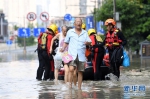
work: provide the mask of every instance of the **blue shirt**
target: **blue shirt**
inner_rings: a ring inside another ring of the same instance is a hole
[[[91,40],[88,35],[88,33],[84,30],[82,28],[82,31],[79,36],[75,31],[75,29],[70,29],[67,33],[66,37],[64,42],[67,43],[69,43],[68,48],[68,54],[70,54],[73,58],[75,60],[78,54],[78,57],[79,61],[83,61],[82,62],[86,61],[85,53],[86,47],[85,42],[91,42]]]

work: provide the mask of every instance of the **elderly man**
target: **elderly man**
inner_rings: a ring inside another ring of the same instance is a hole
[[[74,29],[70,29],[67,33],[67,35],[64,42],[65,42],[61,50],[59,51],[63,52],[66,46],[68,45],[68,54],[69,54],[73,57],[73,61],[69,62],[69,76],[70,88],[72,88],[73,73],[76,68],[77,68],[78,72],[78,89],[81,90],[82,81],[84,69],[84,67],[86,59],[85,55],[86,45],[90,45],[91,43],[91,41],[89,37],[87,32],[86,31],[82,29],[82,20],[80,18],[76,18],[74,24],[75,28]]]

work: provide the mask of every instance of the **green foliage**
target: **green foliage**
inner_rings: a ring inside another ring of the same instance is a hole
[[[41,24],[37,23],[36,24],[37,27],[43,27],[44,25],[43,21]]]
[[[150,35],[148,35],[147,38],[148,41],[150,41]]]
[[[136,0],[116,0],[116,12],[120,12],[119,13],[120,18],[119,18],[122,25],[122,29],[123,33],[127,39],[128,42],[127,47],[128,48],[132,48],[132,50],[136,50],[140,48],[139,42],[140,42],[146,39],[146,38],[150,32],[150,27],[149,29],[150,23],[150,6],[148,4],[144,4],[143,1],[139,1],[143,3],[136,2]],[[104,21],[109,18],[113,18],[113,0],[107,0],[103,1],[106,2],[100,8],[95,11],[97,11],[96,14],[97,19],[95,20],[100,21],[100,20]]]
[[[26,47],[27,46],[35,45],[36,44],[34,40],[34,37],[32,36],[28,37],[30,38],[25,38],[26,43]],[[20,47],[24,46],[24,38],[17,37],[19,38],[17,38],[18,43],[18,47],[19,45]]]
[[[13,27],[15,31],[18,30],[19,27],[16,25],[13,26]]]
[[[30,29],[34,28],[34,24],[29,22],[28,24],[28,28],[32,28]]]

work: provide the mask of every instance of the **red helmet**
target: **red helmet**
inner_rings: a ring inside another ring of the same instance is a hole
[[[114,19],[107,19],[105,22],[106,27],[108,24],[111,24],[115,26],[116,25],[116,21],[115,23]]]

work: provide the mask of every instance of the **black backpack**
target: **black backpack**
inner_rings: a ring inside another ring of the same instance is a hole
[[[119,47],[115,49],[112,54],[111,59],[111,63],[116,63],[121,65],[123,61],[123,48],[121,47]]]

